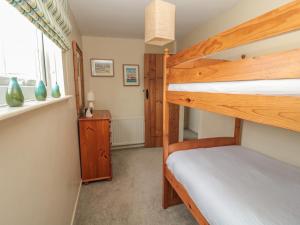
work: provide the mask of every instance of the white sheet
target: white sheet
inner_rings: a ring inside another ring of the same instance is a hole
[[[300,79],[284,79],[280,80],[264,80],[246,81],[224,82],[195,83],[177,84],[169,84],[168,89],[170,91],[175,91],[198,92],[220,93],[239,94],[254,94],[277,95],[291,95],[300,96]]]
[[[254,151],[238,146],[228,146],[226,147],[218,147],[207,150],[196,149],[192,150],[175,152],[168,157],[167,162],[168,167],[176,178],[185,188],[198,207],[211,225],[300,225],[300,168],[294,167],[279,161],[267,157]]]

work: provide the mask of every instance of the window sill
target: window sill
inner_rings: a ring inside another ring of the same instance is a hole
[[[31,101],[25,102],[23,106],[21,107],[7,107],[9,106],[0,107],[0,121],[14,117],[40,108],[57,103],[69,100],[73,96],[69,95],[68,96],[64,96],[56,99],[54,98],[49,98],[45,101]]]

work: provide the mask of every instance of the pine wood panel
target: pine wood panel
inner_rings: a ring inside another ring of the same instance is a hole
[[[144,59],[144,69],[145,67],[144,79],[145,91],[149,90],[148,91],[148,100],[146,97],[144,101],[145,105],[145,147],[161,147],[163,144],[163,54],[145,54]],[[171,142],[178,142],[179,124],[179,107],[176,105],[170,107],[171,112],[170,121],[170,125],[174,131],[170,137]]]
[[[169,138],[169,123],[170,119],[169,118],[170,114],[169,105],[170,105],[167,100],[168,85],[167,78],[169,71],[169,70],[167,67],[167,61],[169,58],[170,57],[168,49],[165,49],[164,55],[163,74],[163,146],[164,150],[163,157],[163,168],[165,168],[165,160],[166,160],[168,156]]]
[[[145,93],[144,107],[145,113],[145,147],[152,147],[157,146],[156,142],[161,142],[161,140],[156,140],[155,133],[155,128],[156,124],[155,120],[156,114],[156,104],[155,99],[156,93],[155,89],[156,89],[155,79],[156,75],[156,55],[154,54],[145,54],[144,57],[144,81]],[[148,95],[148,99],[147,97],[146,95]]]
[[[168,154],[178,151],[186,150],[198,148],[205,148],[223,146],[234,145],[237,143],[236,142],[235,138],[231,137],[219,137],[215,138],[207,138],[194,140],[190,140],[176,143],[169,145],[168,152]]]
[[[200,67],[213,65],[225,62],[228,60],[211,59],[207,58],[202,58],[204,59],[199,59],[192,61],[185,62],[177,65],[172,68],[176,68],[181,69],[186,69]]]
[[[95,111],[93,117],[89,118],[81,117],[79,120],[80,146],[82,179],[84,183],[86,182],[112,178],[111,162],[110,147],[111,149],[110,138],[110,115],[108,111]]]
[[[241,140],[242,126],[242,120],[238,118],[236,118],[235,121],[234,137],[235,141],[235,145],[239,145],[241,144]]]
[[[168,156],[168,151],[169,143],[177,142],[178,141],[179,123],[179,119],[176,122],[176,116],[179,118],[179,108],[177,105],[177,111],[175,111],[175,115],[172,116],[170,108],[170,104],[166,101],[167,85],[167,76],[168,70],[166,66],[167,59],[169,58],[169,53],[167,48],[164,53],[163,62],[163,115],[163,163],[162,167],[163,171],[163,182],[162,205],[165,210],[167,207],[181,203],[181,199],[176,192],[165,176],[166,172],[166,160]],[[172,132],[169,132],[170,128],[173,129]]]
[[[219,34],[199,43],[172,56],[168,60],[168,67],[174,66],[187,61],[191,61],[201,57],[227,49],[257,41],[288,32],[299,29],[300,27],[300,1],[296,0],[283,6],[273,10],[270,12],[251,20],[233,28]]]
[[[259,80],[294,78],[300,78],[300,49],[260,57],[243,59],[229,62],[224,62],[222,63],[189,69],[171,69],[168,78],[168,83],[182,83],[205,82],[234,81]]]
[[[178,142],[179,138],[179,106],[175,104],[169,104],[170,113],[169,120],[169,127],[172,132],[169,132],[169,142],[170,144]]]
[[[198,208],[181,183],[179,183],[173,175],[168,168],[166,168],[165,175],[166,178],[171,185],[182,200],[188,209],[192,214],[198,223],[202,225],[209,225],[209,224]]]
[[[284,96],[274,96],[252,95],[228,94],[206,93],[178,92],[167,92],[167,101],[171,103],[182,105],[194,108],[200,108],[207,111],[214,112],[255,122],[288,129],[300,132],[300,97]]]
[[[155,86],[155,109],[156,107],[155,114],[156,114],[155,118],[155,128],[154,133],[156,137],[159,137],[159,142],[157,146],[162,146],[163,124],[163,76],[163,55],[161,54],[157,54],[156,57],[156,67]]]
[[[171,202],[175,201],[175,197],[177,200],[178,198],[175,191],[172,187],[171,185],[168,181],[166,177],[166,160],[168,156],[169,140],[169,125],[170,127],[169,119],[170,113],[169,104],[166,97],[167,91],[167,78],[168,70],[170,70],[166,67],[168,58],[170,57],[168,50],[166,49],[164,53],[163,75],[163,163],[162,167],[163,171],[163,188],[162,205],[164,209],[168,208],[171,204]]]

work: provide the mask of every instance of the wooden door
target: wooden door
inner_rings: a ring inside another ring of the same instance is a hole
[[[163,54],[144,54],[144,86],[145,98],[144,102],[145,106],[145,147],[158,147],[162,146],[163,124]],[[178,141],[179,125],[179,107],[175,105],[171,105],[170,110],[170,128],[172,131],[172,135],[170,135],[170,143],[174,143]]]

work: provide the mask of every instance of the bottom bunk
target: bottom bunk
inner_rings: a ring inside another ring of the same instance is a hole
[[[166,178],[177,192],[195,216],[199,223],[214,225],[230,225],[281,224],[298,225],[300,221],[300,169],[243,147],[237,145],[230,146],[194,149],[174,152],[167,158],[166,165]]]

